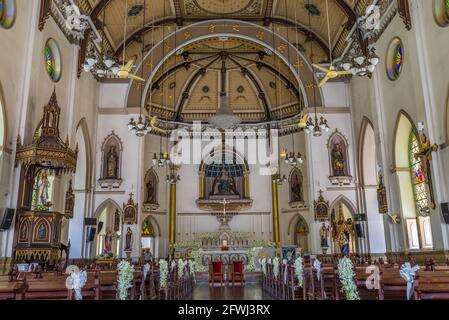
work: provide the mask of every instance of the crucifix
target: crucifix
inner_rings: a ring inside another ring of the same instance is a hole
[[[227,205],[231,203],[231,201],[229,201],[224,198],[223,200],[218,202],[219,204],[223,205],[223,211],[222,215],[219,219],[219,220],[221,224],[220,229],[229,229],[228,221],[231,220],[227,218],[226,205]]]
[[[419,146],[420,151],[414,154],[415,159],[420,160],[422,164],[422,169],[425,182],[427,185],[429,190],[430,204],[431,209],[435,209],[436,205],[435,203],[432,183],[431,172],[431,167],[430,162],[432,159],[432,153],[438,150],[438,145],[436,144],[431,145],[430,142],[424,133],[421,133],[420,138],[420,148]]]

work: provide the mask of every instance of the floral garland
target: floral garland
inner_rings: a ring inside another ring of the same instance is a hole
[[[297,277],[298,281],[298,287],[303,287],[304,280],[303,269],[303,258],[299,257],[295,260],[294,266],[295,270],[295,276]]]
[[[360,299],[354,279],[355,274],[354,274],[352,261],[347,257],[345,257],[339,260],[338,267],[339,277],[342,284],[342,291],[346,296],[347,300],[360,300]]]
[[[160,279],[160,287],[162,288],[166,288],[167,284],[168,266],[168,264],[166,260],[163,259],[159,261]]]
[[[120,300],[126,300],[128,297],[128,289],[133,286],[131,285],[132,281],[134,278],[134,268],[128,261],[124,260],[123,260],[117,265],[118,271],[118,284],[119,290]]]
[[[279,266],[280,262],[278,257],[275,257],[273,260],[273,274],[275,279],[278,279],[279,275]]]
[[[264,276],[268,275],[267,274],[267,262],[266,258],[263,258],[261,261],[261,270]]]
[[[184,271],[185,267],[187,264],[187,262],[185,262],[181,259],[179,259],[178,262],[178,268],[177,272],[178,274],[178,278],[180,279],[184,277]]]

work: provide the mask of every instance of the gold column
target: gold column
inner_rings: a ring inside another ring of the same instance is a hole
[[[272,178],[272,205],[273,227],[273,232],[274,238],[273,240],[277,247],[280,247],[280,234],[279,219],[279,215],[278,194],[278,186],[276,182],[277,175],[273,175]]]
[[[171,251],[174,247],[174,245],[176,241],[176,183],[172,183],[171,185],[170,183],[170,206],[169,211],[170,209],[169,224],[169,244]]]
[[[204,180],[204,175],[205,177],[204,173],[201,172],[199,175],[199,181],[200,191],[199,189],[200,193],[199,198],[202,199],[205,197]]]
[[[245,198],[250,198],[249,180],[249,174],[247,171],[244,175],[244,192]]]

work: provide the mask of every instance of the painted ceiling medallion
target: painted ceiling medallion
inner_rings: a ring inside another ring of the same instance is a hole
[[[264,1],[262,0],[186,0],[184,3],[186,15],[221,15],[225,14],[230,15],[259,15],[262,13],[262,9]]]
[[[136,17],[141,14],[141,13],[144,9],[144,4],[136,4],[132,6],[128,12],[128,17]]]
[[[318,8],[315,4],[312,4],[306,3],[304,6],[305,9],[309,11],[312,16],[320,16],[321,14],[320,10]]]

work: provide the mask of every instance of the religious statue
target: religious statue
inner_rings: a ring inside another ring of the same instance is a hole
[[[323,222],[320,230],[321,246],[323,248],[327,248],[329,247],[328,244],[329,231],[329,227]]]
[[[387,198],[386,189],[383,183],[383,178],[382,174],[379,174],[379,182],[377,192],[377,197],[379,212],[383,214],[388,213],[388,205]]]
[[[150,179],[146,185],[147,191],[147,197],[146,202],[149,203],[155,203],[155,189],[153,183],[154,182]]]
[[[333,148],[331,154],[332,167],[333,171],[333,176],[344,176],[346,175],[345,170],[345,157],[343,152],[341,143],[337,143],[333,145]]]
[[[152,236],[153,234],[152,227],[148,219],[145,219],[143,223],[142,224],[142,236]]]
[[[130,227],[128,227],[127,230],[125,241],[125,251],[132,251],[132,239],[133,235],[132,231]]]
[[[221,175],[219,175],[215,178],[212,189],[212,195],[238,195],[234,179],[229,173],[227,170],[223,169],[221,173]]]
[[[51,185],[46,172],[42,171],[37,175],[34,186],[33,195],[33,210],[44,211],[48,211],[52,204],[49,200],[49,189]]]
[[[304,201],[303,196],[302,186],[300,182],[297,174],[293,174],[292,178],[291,187],[291,202],[302,202]]]
[[[349,254],[349,238],[346,232],[341,232],[338,239],[338,243],[340,247],[341,253],[341,254],[345,256]]]
[[[64,214],[66,218],[71,218],[73,217],[74,209],[74,203],[75,197],[73,191],[72,184],[72,180],[70,180],[68,189],[66,193],[65,206]]]
[[[117,179],[118,177],[118,155],[116,151],[116,147],[112,145],[107,155],[107,162],[106,160],[107,167],[106,174],[106,178]]]
[[[420,138],[420,151],[415,154],[415,159],[420,159],[422,166],[422,177],[427,185],[429,190],[430,202],[431,208],[434,209],[436,208],[434,197],[432,182],[430,161],[432,160],[432,153],[438,150],[438,145],[434,144],[432,145],[424,133],[421,133]]]
[[[113,233],[111,229],[108,229],[105,236],[105,253],[112,253],[112,247]]]

